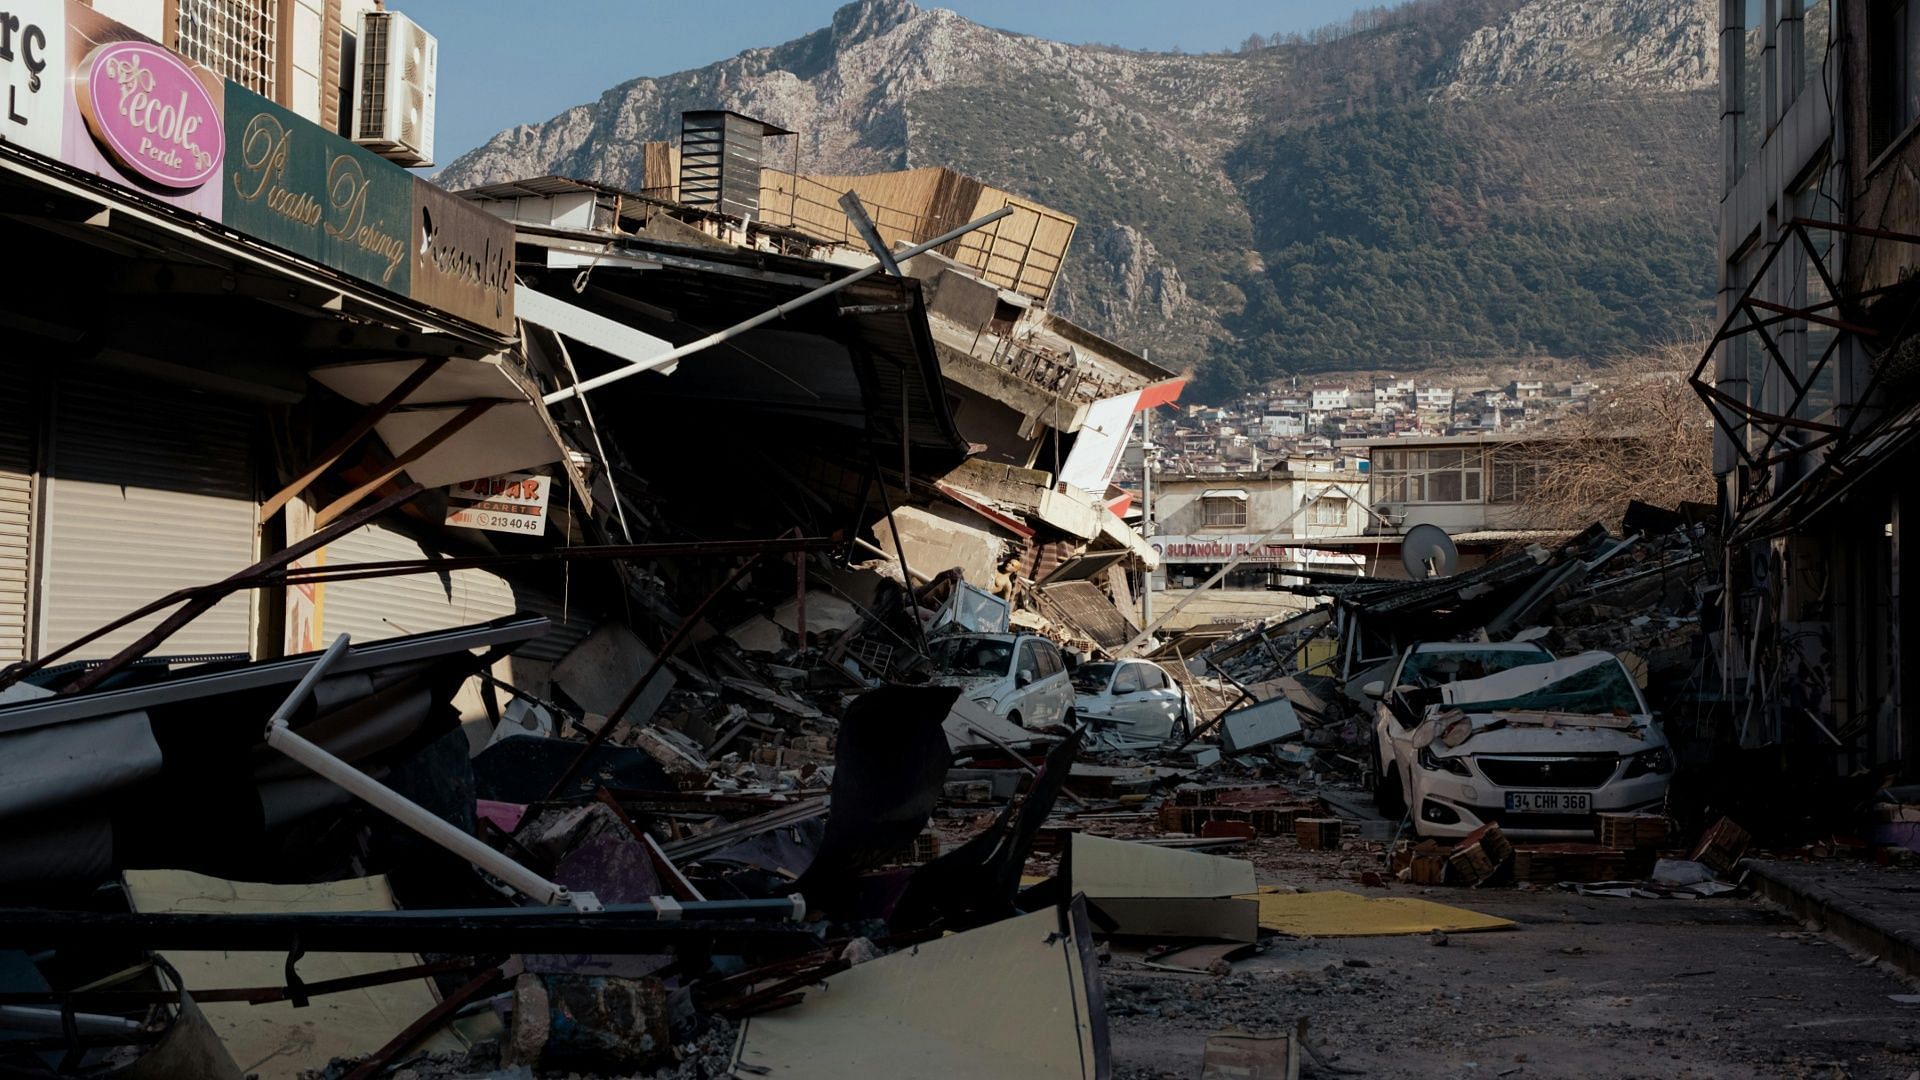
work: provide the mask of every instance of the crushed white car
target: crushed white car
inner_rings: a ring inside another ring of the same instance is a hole
[[[1394,753],[1382,755],[1383,783],[1403,791],[1417,834],[1426,837],[1460,837],[1489,822],[1520,839],[1589,839],[1595,834],[1597,813],[1654,811],[1663,804],[1675,762],[1667,740],[1629,672],[1614,654],[1596,651],[1558,660],[1524,663],[1481,678],[1431,685],[1368,686],[1392,716]]]

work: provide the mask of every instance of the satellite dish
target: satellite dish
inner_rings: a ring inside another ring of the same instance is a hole
[[[1457,568],[1458,554],[1456,546],[1446,532],[1434,524],[1422,523],[1409,529],[1402,540],[1402,562],[1410,578],[1417,580],[1452,575]]]

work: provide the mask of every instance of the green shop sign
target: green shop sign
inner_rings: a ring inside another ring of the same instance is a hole
[[[226,82],[226,190],[223,224],[400,295],[411,295],[410,221],[415,181],[409,172],[232,82]]]

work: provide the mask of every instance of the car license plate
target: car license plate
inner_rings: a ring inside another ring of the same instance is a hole
[[[1567,814],[1591,812],[1591,794],[1583,792],[1508,792],[1505,797],[1506,809],[1513,812]]]

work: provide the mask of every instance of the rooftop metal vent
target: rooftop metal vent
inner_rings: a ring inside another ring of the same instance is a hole
[[[760,120],[729,111],[707,110],[682,113],[679,184],[680,200],[686,205],[711,209],[728,216],[745,219],[758,217],[764,139],[794,133]]]

